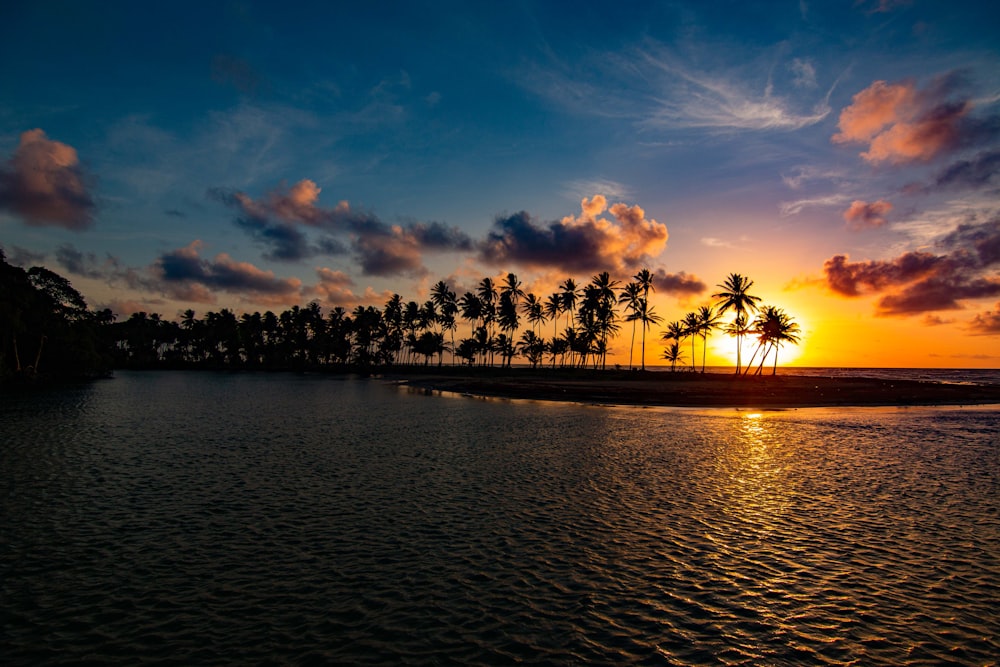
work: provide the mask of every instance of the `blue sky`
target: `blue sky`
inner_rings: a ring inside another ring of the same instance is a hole
[[[859,317],[884,317],[947,327],[981,347],[995,344],[1000,321],[997,261],[988,251],[998,236],[1000,145],[1000,11],[987,2],[862,1],[858,2],[559,3],[514,1],[484,8],[462,3],[191,3],[5,3],[0,31],[0,241],[10,261],[45,265],[68,276],[92,303],[126,315],[139,308],[173,316],[180,310],[281,308],[316,299],[326,306],[382,303],[391,291],[419,301],[439,278],[466,290],[482,277],[512,270],[543,295],[566,276],[584,280],[605,267],[624,279],[642,265],[659,271],[664,311],[699,303],[730,270],[750,274],[761,289],[795,304],[824,299]],[[923,273],[899,269],[922,259]]]

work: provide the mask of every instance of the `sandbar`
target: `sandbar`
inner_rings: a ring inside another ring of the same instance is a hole
[[[988,405],[1000,404],[1000,386],[854,377],[830,377],[791,375],[738,376],[720,373],[613,371],[545,371],[526,369],[471,369],[441,368],[426,372],[416,369],[411,373],[386,375],[387,379],[420,389],[481,396],[607,404],[687,407],[776,408],[851,406],[856,407]]]

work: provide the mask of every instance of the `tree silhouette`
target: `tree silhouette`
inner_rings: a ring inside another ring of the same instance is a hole
[[[719,300],[717,305],[720,316],[731,309],[735,312],[737,321],[742,319],[745,328],[746,314],[755,312],[760,298],[749,293],[750,289],[753,285],[753,281],[739,274],[731,273],[723,283],[717,285],[721,291],[712,296]],[[737,351],[736,374],[740,374],[741,362],[741,352],[742,342],[745,332],[735,333],[737,340]]]

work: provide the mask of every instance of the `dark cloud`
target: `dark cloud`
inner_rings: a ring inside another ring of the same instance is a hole
[[[581,201],[581,215],[547,223],[537,223],[524,211],[496,218],[492,230],[478,248],[480,259],[486,263],[503,266],[517,264],[533,268],[553,268],[569,273],[586,273],[606,270],[616,274],[634,270],[662,251],[666,245],[668,234],[666,226],[646,217],[641,207],[615,204],[608,208],[605,197],[598,195]],[[598,217],[606,211],[610,212],[613,219]]]
[[[253,240],[266,249],[265,258],[278,261],[294,262],[320,255],[334,255],[346,253],[346,248],[336,240],[328,237],[322,238],[312,244],[303,232],[287,223],[277,223],[250,217],[242,217],[235,220],[235,224],[249,234]]]
[[[209,196],[239,211],[236,224],[267,250],[265,258],[284,261],[297,261],[319,255],[334,255],[352,252],[365,275],[423,275],[426,271],[421,260],[425,251],[471,250],[474,246],[469,236],[457,228],[437,222],[411,222],[401,225],[388,225],[371,213],[353,210],[345,200],[330,209],[317,206],[320,189],[313,181],[303,180],[289,187],[281,186],[257,201],[242,192],[214,189],[209,191]],[[305,229],[313,229],[318,238],[313,242],[309,239]],[[336,235],[348,235],[350,245],[348,249]]]
[[[963,301],[1000,296],[1000,278],[992,271],[1000,261],[1000,218],[983,223],[970,223],[961,225],[938,241],[937,246],[945,252],[938,254],[922,251],[905,253],[894,259],[851,263],[845,255],[836,255],[824,263],[825,284],[834,292],[847,297],[856,297],[866,293],[881,293],[876,309],[879,315],[908,315],[961,308]]]
[[[704,292],[707,288],[706,284],[695,276],[689,275],[682,271],[675,274],[668,274],[662,269],[658,269],[654,274],[654,280],[653,284],[657,293],[668,294],[675,294],[679,296],[692,296]]]
[[[25,268],[32,266],[41,264],[46,258],[46,254],[34,252],[19,246],[13,245],[10,249],[7,259],[10,264]]]
[[[824,263],[824,272],[828,287],[838,294],[852,297],[861,295],[864,291],[878,291],[908,283],[928,275],[943,261],[942,257],[923,252],[908,252],[893,260],[887,261],[850,262],[846,255],[836,255]]]
[[[975,334],[982,335],[1000,335],[1000,303],[997,303],[993,311],[989,311],[978,314],[972,319],[969,325],[969,331]]]
[[[90,278],[103,278],[106,274],[106,265],[93,253],[85,253],[77,249],[72,244],[63,244],[57,249],[55,254],[57,263],[72,274]]]
[[[955,230],[942,238],[939,242],[939,246],[953,253],[959,251],[971,252],[982,266],[987,267],[1000,263],[1000,217],[983,223],[967,223],[959,225]]]
[[[935,186],[952,189],[980,189],[1000,182],[1000,149],[978,153],[973,159],[958,161],[939,173],[935,181]]]
[[[74,148],[60,142],[49,140],[41,129],[32,129],[21,134],[19,146],[7,164],[0,167],[0,209],[6,209],[20,217],[28,224],[34,226],[55,226],[77,231],[88,229],[93,225],[96,206]]]
[[[187,246],[161,255],[154,263],[153,270],[170,296],[201,302],[213,302],[212,290],[219,290],[259,301],[286,303],[296,300],[301,290],[301,281],[294,279],[279,279],[271,272],[262,270],[249,263],[236,261],[223,252],[211,260],[200,257],[201,241],[195,241]]]
[[[1000,280],[984,278],[969,278],[962,276],[948,276],[940,278],[935,277],[913,283],[897,293],[884,296],[878,302],[877,307],[880,315],[909,315],[944,310],[954,310],[962,308],[960,301],[968,299],[976,299],[1000,296]]]

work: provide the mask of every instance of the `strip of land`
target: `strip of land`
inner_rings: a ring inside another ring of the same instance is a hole
[[[1000,404],[1000,386],[856,378],[838,378],[783,375],[769,376],[740,376],[716,374],[609,371],[554,371],[548,374],[526,369],[434,369],[438,372],[386,376],[386,378],[426,391],[442,391],[480,396],[611,404],[687,407],[779,408],[848,406],[855,407],[977,405]]]

